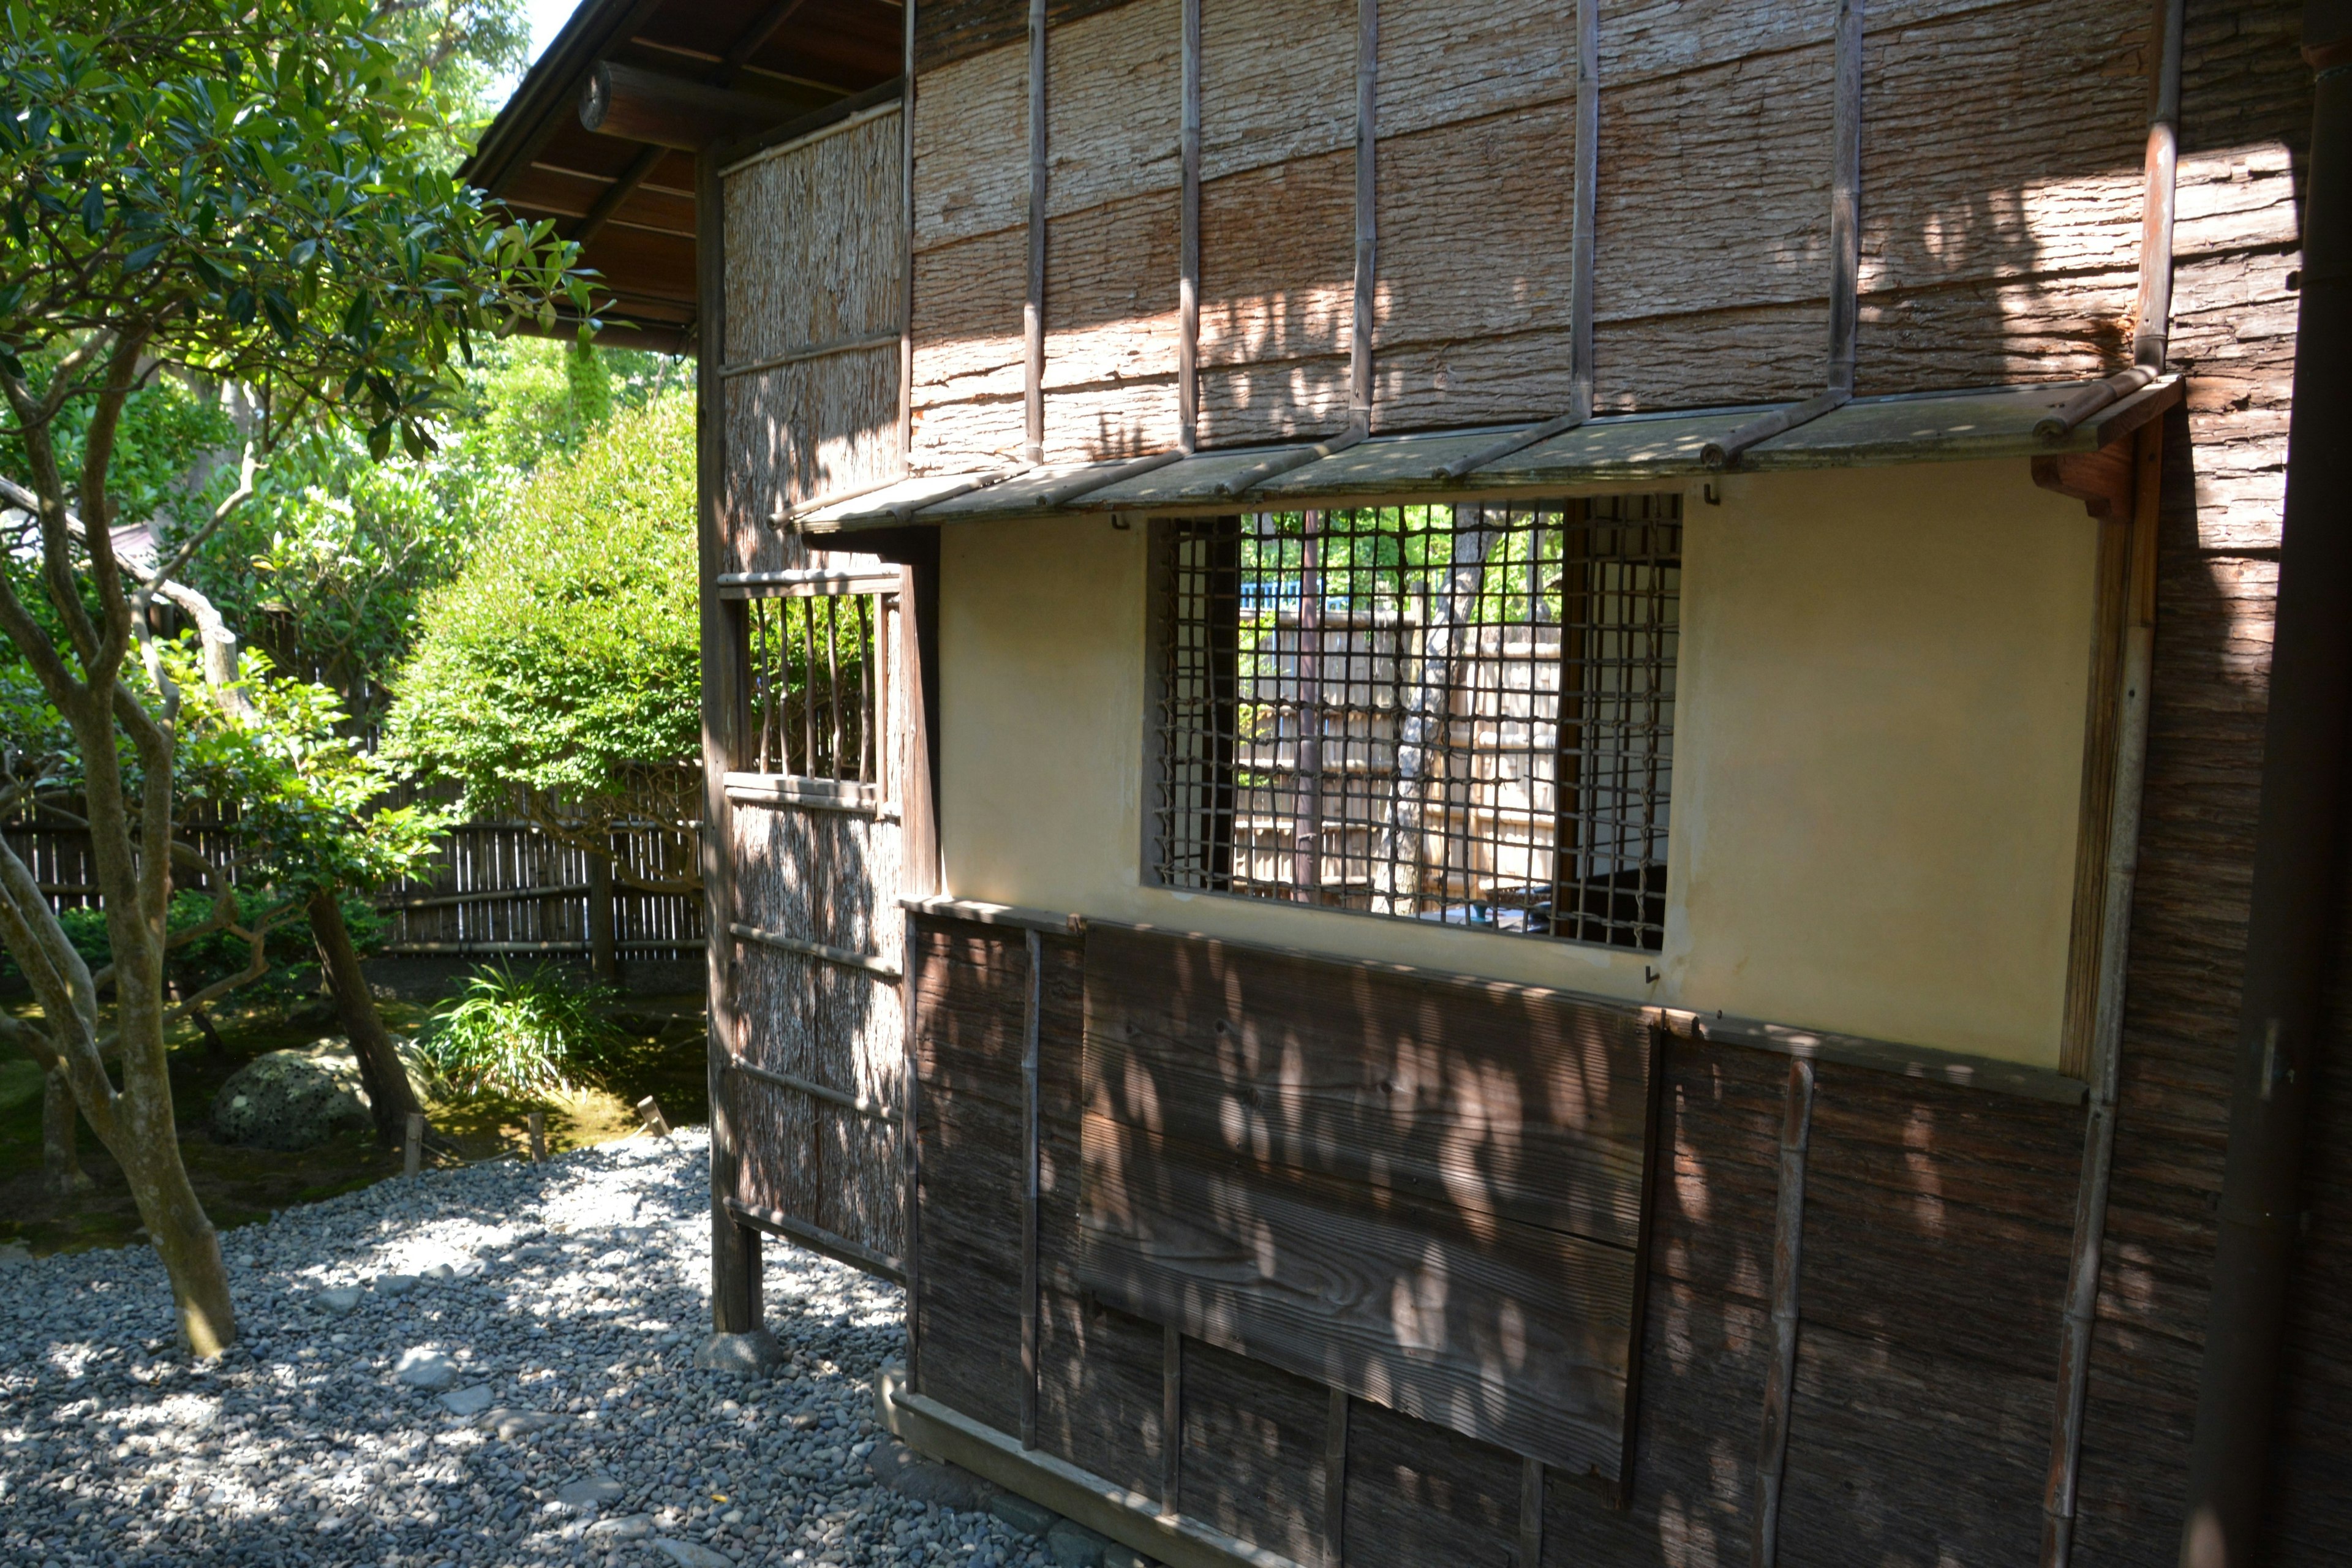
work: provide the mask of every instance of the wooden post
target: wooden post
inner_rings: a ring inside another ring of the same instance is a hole
[[[728,529],[734,521],[724,487],[725,391],[718,372],[725,353],[723,193],[714,158],[707,153],[697,161],[698,305],[698,552],[704,791],[700,856],[707,901],[709,1019],[706,1050],[710,1117],[713,1328],[719,1333],[746,1333],[760,1329],[759,1233],[737,1220],[725,1205],[737,1194],[737,1150],[726,1065],[734,1054],[730,810],[723,783],[736,758],[744,648],[740,603],[719,598],[714,582],[732,555]]]
[[[612,984],[617,981],[617,956],[613,867],[609,858],[593,853],[586,856],[587,888],[585,921],[593,976],[603,983]]]
[[[670,1133],[670,1128],[654,1096],[649,1095],[639,1101],[636,1106],[644,1130],[658,1138],[667,1138]]]
[[[528,1137],[530,1157],[533,1163],[543,1163],[546,1157],[544,1110],[534,1109],[527,1114]]]
[[[1773,1356],[1765,1388],[1751,1559],[1753,1568],[1772,1568],[1777,1553],[1777,1535],[1797,1352],[1805,1171],[1814,1087],[1812,1064],[1799,1058],[1790,1063],[1781,1132],[1770,1319],[1773,1333]]]
[[[1359,31],[1356,74],[1357,100],[1355,139],[1355,244],[1350,367],[1351,429],[1369,434],[1373,397],[1373,336],[1377,268],[1376,178],[1377,122],[1378,0],[1358,0]]]
[[[404,1176],[414,1177],[421,1173],[423,1143],[426,1129],[426,1118],[420,1112],[407,1115],[404,1156]]]
[[[1341,1389],[1329,1390],[1324,1463],[1324,1568],[1342,1568],[1345,1559],[1344,1525],[1349,1408],[1349,1396]]]
[[[902,1269],[905,1285],[908,1387],[912,1393],[920,1393],[920,1313],[922,1302],[919,1289],[921,1170],[919,1135],[919,931],[916,915],[909,910],[903,921],[902,1002],[904,1039],[902,1136],[905,1173]]]
[[[898,430],[902,475],[912,472],[914,278],[917,219],[914,176],[914,124],[917,103],[916,56],[915,51],[917,0],[903,0],[901,142],[901,223],[904,244],[901,307],[900,384],[898,414]]]
[[[1320,675],[1322,584],[1320,555],[1322,512],[1310,509],[1303,513],[1296,664],[1295,795],[1297,803],[1293,828],[1292,864],[1293,899],[1315,905],[1321,901],[1322,767],[1320,740],[1322,680]]]
[[[1023,1374],[1020,1414],[1022,1447],[1036,1447],[1040,1364],[1039,1221],[1041,1110],[1039,1095],[1042,990],[1042,937],[1034,929],[1025,931],[1026,976],[1022,1064],[1024,1103],[1021,1353]]]

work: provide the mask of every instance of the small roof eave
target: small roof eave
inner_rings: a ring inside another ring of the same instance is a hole
[[[1377,436],[1233,493],[1235,479],[1272,457],[1307,451],[1307,443],[1204,452],[1138,472],[1135,459],[919,478],[808,514],[799,523],[810,533],[847,532],[871,528],[1135,510],[1240,510],[1348,499],[1541,493],[1688,479],[1711,473],[1704,451],[1767,410],[1747,407],[1600,417],[1454,477],[1447,468],[1536,425]],[[2111,404],[2054,438],[2037,434],[2036,426],[2091,383],[2069,382],[1859,399],[1747,449],[1728,471],[1750,472],[2061,456],[2098,450],[2161,414],[2184,395],[2180,378],[2168,375]]]

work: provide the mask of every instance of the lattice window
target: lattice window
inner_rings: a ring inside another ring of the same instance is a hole
[[[1365,509],[1185,521],[1169,525],[1162,580],[1153,870],[1161,885],[1320,904],[1407,918],[1656,951],[1664,931],[1680,566],[1680,498],[1668,494],[1544,503]]]
[[[751,598],[746,605],[752,754],[741,763],[748,771],[845,783],[881,784],[884,762],[880,740],[887,693],[880,638],[884,621],[881,596],[859,592]]]

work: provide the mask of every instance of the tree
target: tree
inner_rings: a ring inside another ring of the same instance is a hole
[[[45,1068],[62,1064],[81,1113],[121,1165],[172,1282],[181,1337],[197,1354],[216,1354],[237,1332],[216,1237],[180,1162],[165,1055],[164,952],[176,856],[170,847],[183,699],[171,681],[143,682],[131,652],[150,609],[205,537],[200,527],[143,579],[127,572],[110,540],[112,461],[126,401],[163,366],[253,390],[260,454],[290,426],[331,416],[364,427],[372,454],[430,449],[429,424],[445,404],[449,366],[473,342],[530,315],[551,326],[557,296],[585,310],[588,288],[546,230],[506,223],[436,163],[430,83],[370,23],[361,0],[164,0],[138,7],[10,1],[0,16],[0,387],[25,457],[39,539],[41,615],[0,574],[0,626],[67,728],[79,760],[114,973],[113,1039],[101,1038],[90,974],[20,860],[0,852],[0,940],[26,973],[55,1032],[32,1047]],[[87,408],[77,475],[62,465],[58,423],[68,407]],[[224,523],[251,493],[247,482],[213,514]],[[121,1086],[105,1058],[120,1052]]]
[[[692,890],[700,885],[690,862],[671,875],[647,876],[614,865],[611,823],[624,810],[642,810],[649,783],[667,782],[675,795],[663,815],[681,827],[697,814],[692,775],[670,764],[694,756],[699,739],[698,626],[696,602],[694,414],[691,399],[673,395],[617,416],[572,458],[544,464],[456,579],[425,599],[415,655],[396,679],[387,744],[424,772],[460,782],[469,808],[519,797],[537,826],[611,867],[617,880],[651,890]]]

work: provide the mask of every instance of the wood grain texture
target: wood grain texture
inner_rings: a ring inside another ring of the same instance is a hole
[[[1497,1217],[1630,1248],[1639,1240],[1648,1110],[1648,1029],[1637,1013],[1577,1005],[1556,994],[1508,986],[1443,985],[1309,960],[1238,952],[1219,944],[1097,928],[1088,932],[1087,1113],[1229,1156],[1449,1206],[1481,1238]]]
[[[1202,0],[1202,179],[1206,183],[1243,172],[1351,148],[1354,130],[1356,0]]]
[[[1045,372],[1047,457],[1055,461],[1135,456],[1171,448],[1177,437],[1172,387],[1178,358],[1178,192],[1168,190],[1119,200],[1049,223]]]
[[[1025,225],[1027,196],[1028,50],[1023,43],[991,50],[924,73],[919,79],[914,122],[917,255],[944,244]],[[1025,38],[1025,5],[1019,36]]]
[[[1516,1563],[1521,1472],[1519,1457],[1488,1444],[1413,1420],[1371,1404],[1356,1404],[1349,1423],[1345,1534],[1349,1563],[1454,1563],[1466,1568],[1510,1568]]]
[[[1532,111],[1574,96],[1575,39],[1573,14],[1551,0],[1496,0],[1470,8],[1439,0],[1382,0],[1380,10],[1380,65],[1377,120],[1382,137],[1383,181],[1391,140],[1434,127],[1514,111]],[[1384,220],[1382,238],[1384,255],[1390,237]]]
[[[1024,0],[929,0],[917,8],[916,68],[923,72],[1024,38],[1026,29],[1027,7]],[[1051,0],[1047,13],[1049,25],[1061,25],[1127,4],[1129,0]]]
[[[2182,63],[2183,164],[2194,169],[2246,162],[2245,204],[2228,224],[2198,231],[2198,253],[2176,269],[2174,363],[2193,371],[2189,405],[2169,417],[2159,529],[2158,605],[2138,890],[2134,911],[2114,1177],[2084,1433],[2076,1562],[2168,1568],[2176,1561],[2227,1125],[2261,762],[2294,339],[2285,274],[2298,264],[2274,202],[2256,193],[2255,169],[2303,154],[2309,121],[2309,78],[2297,55],[2298,7],[2277,0],[2245,6],[2189,0]],[[2300,1543],[2346,1487],[2283,1458],[2271,1505],[2284,1535]],[[2324,1550],[2282,1549],[2282,1562],[2323,1562],[2340,1552],[2340,1539]],[[2302,1318],[2287,1350],[2291,1363],[2310,1353]],[[2184,210],[2204,210],[2207,195],[2184,187]],[[2283,1430],[2306,1417],[2290,1406]]]
[[[1381,251],[1375,320],[1377,347],[1385,357],[1400,345],[1503,335],[1569,325],[1570,274],[1568,244],[1572,226],[1573,100],[1409,134],[1383,134],[1379,159],[1378,212]]]
[[[1319,1460],[1327,1417],[1328,1392],[1318,1384],[1198,1342],[1186,1342],[1182,1455],[1183,1510],[1229,1533],[1283,1553],[1305,1568],[1337,1568],[1323,1552],[1324,1468]]]
[[[776,570],[793,564],[794,549],[770,523],[779,506],[792,508],[824,495],[895,476],[899,464],[898,422],[900,353],[895,342],[731,378],[721,388],[728,432],[727,471],[731,513],[738,521],[730,535],[737,572]]]
[[[1439,984],[1107,927],[1087,934],[1080,1278],[1105,1299],[1215,1343],[1409,1414],[1496,1441],[1577,1473],[1618,1474],[1648,1114],[1648,1033],[1638,1019],[1513,986]]]

